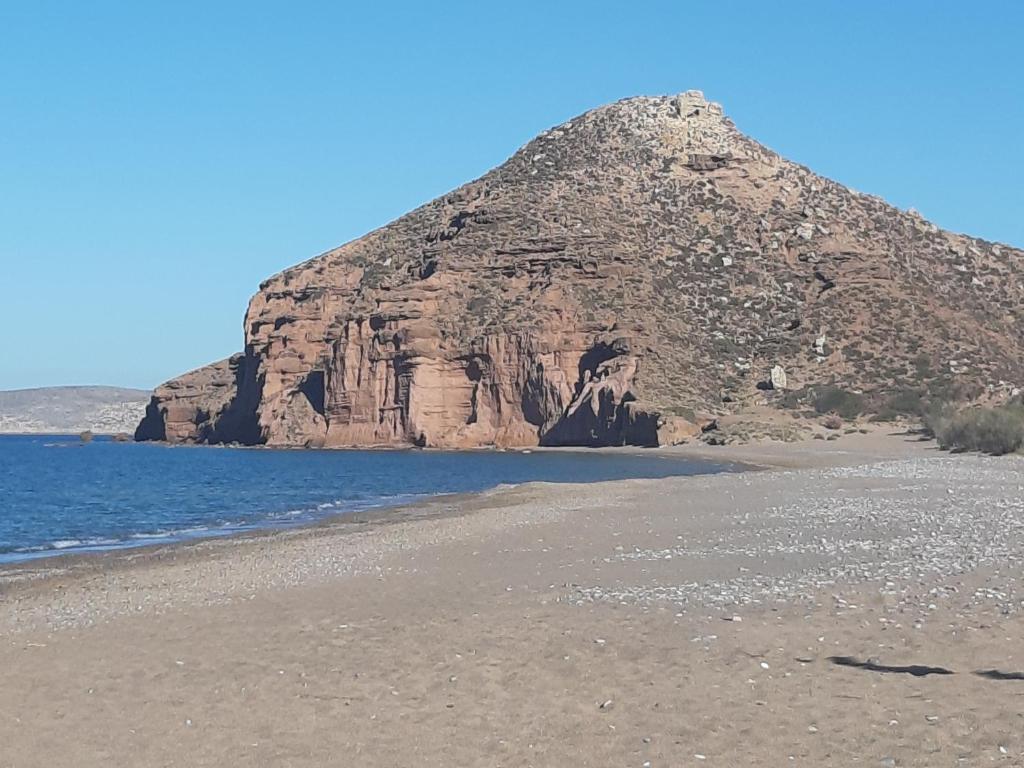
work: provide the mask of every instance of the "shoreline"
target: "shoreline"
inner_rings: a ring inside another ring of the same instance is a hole
[[[138,543],[116,542],[109,547],[56,549],[27,554],[25,558],[0,562],[0,597],[6,585],[63,574],[104,570],[122,565],[122,561],[136,563],[140,557],[164,558],[211,545],[231,546],[253,540],[336,529],[359,529],[366,526],[403,522],[421,517],[418,513],[445,504],[456,505],[486,498],[497,492],[533,485],[578,485],[571,482],[532,481],[527,483],[503,484],[475,492],[434,494],[406,503],[380,505],[353,511],[339,511],[318,519],[303,520],[292,524],[253,523],[252,527],[220,533],[209,531],[199,535],[177,537]],[[848,445],[832,446],[822,452],[822,442],[808,440],[794,443],[766,442],[713,446],[701,443],[654,447],[630,446],[581,447],[571,446],[549,446],[521,449],[503,449],[510,452],[655,456],[668,460],[709,462],[720,467],[714,471],[695,475],[811,468],[878,458],[886,452],[879,452],[877,437],[884,432],[890,437],[911,437],[910,432],[892,432],[888,426],[870,433],[870,448],[850,451]],[[167,448],[249,449],[255,446],[158,444]],[[449,453],[499,451],[492,446],[462,451],[443,451]],[[314,450],[360,451],[373,449],[342,448]],[[78,437],[73,435],[44,435],[62,437]],[[430,450],[411,447],[403,450]]]
[[[416,517],[415,510],[436,503],[455,502],[489,494],[501,488],[513,488],[532,483],[575,484],[572,480],[560,481],[529,481],[525,483],[503,483],[476,491],[426,494],[405,501],[372,503],[364,507],[347,510],[343,509],[320,515],[310,513],[293,521],[269,519],[243,523],[223,528],[185,529],[167,532],[166,536],[142,531],[132,533],[129,537],[110,541],[20,552],[16,551],[0,554],[0,587],[6,581],[17,580],[18,573],[44,570],[67,570],[60,567],[67,560],[72,568],[83,566],[79,559],[92,560],[98,558],[115,559],[120,556],[135,555],[172,548],[194,546],[213,541],[240,541],[250,537],[267,536],[331,526],[347,522],[357,523],[393,515],[406,519]],[[602,454],[654,457],[686,463],[697,462],[710,465],[707,472],[698,472],[693,474],[712,474],[720,472],[753,471],[761,467],[734,461],[722,461],[712,455],[685,454],[669,449],[652,448],[648,449],[625,446],[593,449],[574,447],[543,448],[506,451],[510,453],[541,453],[546,452],[569,453],[585,456],[594,452]],[[167,447],[241,449],[250,448],[246,446],[212,446],[198,445],[176,446],[163,443]],[[474,453],[493,449],[469,449],[465,451],[436,451],[447,453]],[[368,449],[323,449],[363,451]],[[137,542],[130,537],[140,536]],[[681,471],[680,476],[691,474]]]
[[[546,489],[581,489],[638,482],[656,483],[666,478],[634,478],[583,483],[535,481],[500,485],[478,491],[432,495],[410,502],[331,514],[320,519],[279,526],[263,525],[219,535],[215,534],[163,540],[96,550],[58,550],[22,560],[0,562],[0,600],[21,589],[46,589],[50,583],[103,578],[111,574],[130,573],[132,569],[193,562],[226,557],[247,548],[319,537],[341,537],[424,520],[454,518],[521,500],[523,495],[543,494]],[[791,443],[772,442],[710,446],[701,443],[664,447],[617,446],[592,448],[564,447],[540,447],[530,452],[655,456],[668,460],[709,462],[719,467],[712,472],[671,476],[682,478],[854,465],[900,454],[904,433],[886,435],[900,442],[878,441],[884,430],[877,430],[863,438],[825,444],[818,441]],[[205,448],[225,448],[231,446],[182,446]]]
[[[0,597],[5,586],[58,576],[64,579],[69,575],[86,578],[110,571],[183,558],[202,558],[229,552],[232,548],[257,542],[322,534],[343,535],[349,532],[433,517],[435,508],[441,506],[450,509],[505,489],[500,486],[479,492],[439,494],[406,503],[387,505],[349,512],[336,512],[317,520],[304,521],[285,526],[260,526],[217,535],[175,538],[101,550],[53,552],[24,560],[0,562]],[[530,485],[547,485],[540,482],[507,486],[508,491]]]

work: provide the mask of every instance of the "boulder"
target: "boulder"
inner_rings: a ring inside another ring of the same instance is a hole
[[[785,369],[780,365],[775,365],[771,370],[769,379],[772,389],[777,390],[784,390],[788,388],[788,379]]]

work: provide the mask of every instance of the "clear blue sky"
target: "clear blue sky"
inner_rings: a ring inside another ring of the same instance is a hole
[[[0,339],[0,388],[95,382],[145,387],[240,349],[245,304],[262,278],[376,227],[498,164],[539,131],[597,105],[628,96],[700,89],[722,104],[743,131],[797,161],[853,187],[917,209],[941,226],[1024,246],[1024,2],[869,1],[765,2],[385,2],[145,2],[0,0],[0,280],[4,325]]]

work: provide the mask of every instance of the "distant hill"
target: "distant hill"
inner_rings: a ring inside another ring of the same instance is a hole
[[[69,386],[0,391],[0,433],[74,433],[87,430],[99,433],[133,432],[143,415],[151,393],[144,390],[99,386]]]

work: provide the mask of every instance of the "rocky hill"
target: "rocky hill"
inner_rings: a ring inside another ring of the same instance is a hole
[[[678,96],[629,99],[594,110],[539,135],[498,168],[374,232],[265,280],[247,308],[244,352],[159,387],[136,434],[139,439],[336,446],[413,444],[448,447],[551,444],[653,444],[675,442],[698,432],[706,419],[754,404],[789,407],[823,387],[852,393],[873,408],[908,390],[999,395],[1024,382],[1024,254],[1019,250],[944,231],[918,216],[814,174],[741,134],[717,105],[692,91]]]
[[[151,395],[150,391],[98,386],[58,387],[0,391],[0,433],[32,433],[71,434],[88,430],[97,433],[131,433],[142,418]]]

